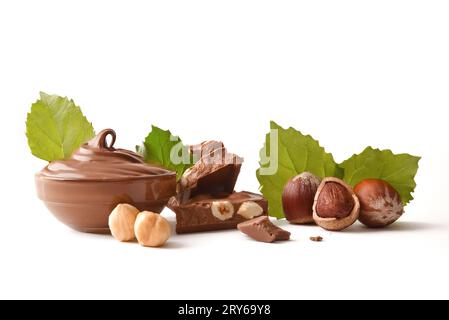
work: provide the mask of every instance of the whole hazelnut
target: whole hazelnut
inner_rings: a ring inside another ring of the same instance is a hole
[[[169,224],[167,220],[158,214],[147,211],[139,213],[135,222],[134,229],[135,234],[138,241],[142,246],[153,247],[159,247],[165,244],[165,243],[169,238],[171,234],[171,229]]]
[[[307,172],[304,172],[288,181],[284,188],[282,196],[282,203],[285,216],[288,221],[294,224],[306,224],[314,222],[312,209],[315,195],[320,184],[320,179],[311,173]]]
[[[402,216],[404,209],[404,205],[398,192],[386,181],[378,179],[367,179],[362,181],[355,186],[354,191],[359,199],[361,207],[359,218],[359,221],[368,227],[373,228],[379,228],[387,226],[393,223]]]
[[[118,204],[109,216],[108,223],[112,236],[116,239],[123,242],[130,241],[135,239],[134,230],[134,226],[136,218],[139,212],[139,210],[131,205],[127,204]]]
[[[358,219],[360,208],[360,203],[352,188],[343,181],[337,178],[324,178],[320,185],[315,196],[313,208],[313,218],[318,225],[327,230],[334,231],[340,231],[352,225]]]

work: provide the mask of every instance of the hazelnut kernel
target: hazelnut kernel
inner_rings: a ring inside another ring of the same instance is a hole
[[[213,216],[222,221],[228,220],[232,218],[234,214],[234,208],[231,202],[227,201],[213,201],[211,205],[211,209]]]
[[[242,203],[240,207],[236,213],[247,219],[252,219],[259,216],[263,214],[264,210],[263,209],[260,205],[253,201],[249,201]]]
[[[167,220],[158,214],[147,211],[139,213],[135,222],[134,229],[135,234],[138,241],[142,246],[153,247],[159,247],[165,244],[165,243],[169,238],[171,234],[171,229],[169,224]]]
[[[354,206],[354,201],[351,194],[344,186],[339,183],[335,182],[329,182],[324,185],[318,198],[316,210],[320,217],[327,218],[342,218],[347,217],[350,213]]]
[[[114,209],[109,216],[108,223],[112,236],[116,239],[123,242],[130,241],[135,239],[134,230],[134,224],[139,211],[138,209],[129,204],[118,204]]]
[[[360,210],[360,203],[351,186],[350,186],[340,179],[330,177],[332,178],[327,178],[322,181],[316,193],[313,208],[313,218],[318,225],[327,230],[334,231],[340,231],[352,225],[358,218]]]

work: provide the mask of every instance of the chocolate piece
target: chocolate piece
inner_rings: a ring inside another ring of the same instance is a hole
[[[323,241],[323,238],[320,236],[314,236],[310,237],[310,240],[314,242],[319,242]]]
[[[127,203],[133,205],[142,211],[146,210],[158,213],[163,209],[168,201],[176,193],[176,173],[146,164],[141,156],[129,150],[117,149],[113,147],[116,136],[112,129],[107,129],[100,132],[96,137],[80,147],[68,160],[50,162],[43,170],[36,174],[35,179],[38,196],[58,219],[72,228],[83,232],[104,233],[109,232],[108,223],[108,216],[118,203]],[[109,145],[106,140],[107,136],[112,136]]]
[[[186,233],[237,228],[237,224],[259,215],[266,215],[268,210],[268,203],[261,195],[245,192],[233,192],[240,170],[243,159],[232,153],[228,153],[221,142],[213,141],[206,141],[198,145],[190,146],[190,151],[194,158],[199,158],[195,165],[185,172],[178,186],[178,196],[171,199],[167,206],[175,212],[177,222],[176,233]],[[251,202],[246,204],[242,207],[245,202]]]
[[[276,241],[282,241],[290,239],[290,232],[284,230],[276,226],[271,222],[267,216],[262,216],[257,218],[241,223],[237,226],[239,230],[255,240],[258,241],[270,243]]]
[[[262,207],[264,216],[268,210],[268,205],[267,200],[260,195],[248,192],[236,192],[229,194],[216,194],[213,196],[205,194],[197,196],[183,204],[175,197],[169,200],[168,207],[175,212],[177,222],[175,231],[179,234],[206,231],[210,231],[236,228],[237,224],[248,220],[238,214],[239,207],[245,202],[251,201],[256,203]],[[226,220],[221,220],[214,216],[212,210],[213,202],[229,201],[234,208],[234,212],[231,218]]]
[[[229,194],[233,192],[243,161],[243,159],[231,153],[228,153],[221,142],[209,141],[190,148],[191,152],[202,157],[190,168],[184,174],[179,185],[179,190],[178,199],[182,204],[186,203],[191,199],[199,195],[204,195]]]
[[[195,161],[195,162],[202,158],[204,156],[214,152],[214,151],[219,150],[224,148],[224,144],[223,143],[218,141],[211,140],[209,141],[205,141],[197,145],[191,145],[189,148],[190,153],[192,154]]]

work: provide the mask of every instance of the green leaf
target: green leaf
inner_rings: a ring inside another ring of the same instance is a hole
[[[368,147],[361,154],[355,155],[341,164],[341,166],[344,170],[344,180],[349,184],[353,186],[365,179],[373,178],[385,180],[391,184],[398,192],[401,196],[403,202],[406,204],[413,200],[412,194],[416,186],[414,179],[419,166],[420,157],[412,156],[408,154],[394,154],[389,150],[381,150]]]
[[[341,178],[343,173],[334,160],[332,154],[326,152],[322,146],[309,135],[304,135],[300,132],[292,128],[284,129],[274,122],[271,122],[271,130],[277,130],[278,138],[273,142],[278,142],[278,151],[276,156],[274,147],[270,142],[271,133],[267,134],[265,144],[260,154],[260,167],[257,171],[257,177],[260,184],[260,190],[269,203],[269,209],[270,215],[279,218],[283,218],[282,197],[283,188],[289,179],[305,171],[310,172],[321,178],[332,176]],[[277,161],[278,167],[276,171],[271,174],[264,174],[264,170]],[[273,159],[268,163],[264,162],[265,154]]]
[[[178,180],[188,168],[192,166],[192,159],[187,146],[183,145],[179,137],[172,135],[170,131],[166,131],[152,125],[152,130],[145,139],[142,146],[136,146],[137,153],[142,154],[146,162],[159,165],[168,169],[176,172]]]
[[[39,100],[32,104],[31,111],[27,116],[26,127],[26,134],[29,146],[33,155],[44,160],[51,161],[65,159],[69,158],[74,151],[87,141],[95,136],[95,132],[91,124],[82,113],[80,108],[71,100],[66,97],[60,97],[55,95],[51,95],[41,92]]]

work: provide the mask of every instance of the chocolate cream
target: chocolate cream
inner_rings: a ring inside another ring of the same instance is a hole
[[[111,129],[107,129],[100,132],[96,137],[80,147],[69,159],[50,162],[40,173],[43,177],[66,180],[97,180],[105,181],[141,178],[145,178],[157,175],[172,174],[171,172],[164,169],[149,165],[145,163],[143,157],[131,151],[123,149],[116,149],[113,147],[116,137],[115,132]],[[111,136],[111,141],[108,146],[106,139],[107,136]]]

